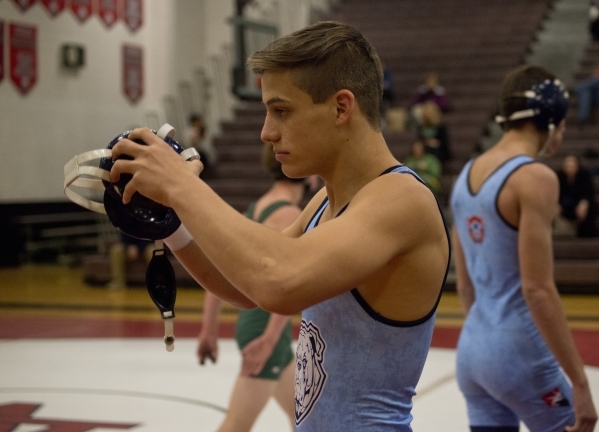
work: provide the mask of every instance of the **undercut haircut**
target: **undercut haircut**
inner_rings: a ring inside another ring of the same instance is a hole
[[[383,91],[383,73],[381,63],[376,51],[360,32],[351,27],[341,23],[330,21],[322,21],[297,31],[273,42],[262,50],[255,53],[247,59],[248,66],[257,76],[268,72],[291,71],[292,83],[310,96],[315,104],[323,103],[330,97],[340,90],[346,89],[352,92],[362,113],[372,128],[378,131],[381,127],[381,115],[380,110]]]

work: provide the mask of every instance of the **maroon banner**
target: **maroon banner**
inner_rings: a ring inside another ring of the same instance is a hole
[[[64,0],[40,0],[43,5],[44,5],[46,9],[52,16],[56,16],[64,10],[66,5],[66,1]]]
[[[125,95],[132,103],[136,103],[143,95],[143,52],[141,47],[139,47],[128,45],[123,45],[123,90]]]
[[[127,27],[133,32],[137,30],[142,26],[143,20],[143,5],[142,0],[123,0],[123,19]]]
[[[4,76],[4,22],[0,21],[0,82],[3,80]]]
[[[100,18],[104,23],[107,27],[111,27],[118,19],[118,0],[99,0],[98,10],[98,14]]]
[[[10,59],[10,71],[11,79],[20,91],[24,94],[28,93],[35,84],[37,80],[37,52],[36,39],[37,31],[36,27],[16,24],[11,23],[9,27]]]
[[[14,3],[22,10],[20,11],[25,11],[30,8],[34,4],[36,0],[14,0]]]
[[[71,0],[71,9],[77,18],[81,22],[85,22],[92,14],[92,0]]]

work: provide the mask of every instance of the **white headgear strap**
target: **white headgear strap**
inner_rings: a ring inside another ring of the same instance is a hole
[[[555,125],[551,123],[547,126],[549,126],[549,133],[547,138],[541,149],[538,154],[539,157],[545,156],[551,144],[555,131]]]
[[[507,118],[498,114],[495,118],[495,121],[500,124],[507,121],[511,121],[534,117],[535,115],[539,114],[539,109],[527,109],[523,110],[514,112]],[[534,91],[529,90],[514,96],[521,96],[530,99],[534,99],[538,98]]]
[[[70,188],[77,187],[98,190],[105,190],[104,181],[110,182],[110,172],[96,166],[84,165],[84,164],[97,159],[112,157],[112,149],[100,149],[86,152],[73,157],[64,167],[64,193],[70,200],[79,205],[95,212],[106,214],[103,203],[90,200]],[[157,131],[157,136],[164,140],[165,137],[174,138],[175,130],[170,124],[165,124]],[[179,154],[186,160],[199,159],[199,154],[195,148],[191,147]]]

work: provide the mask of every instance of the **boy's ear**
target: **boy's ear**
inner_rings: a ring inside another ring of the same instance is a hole
[[[333,97],[337,113],[337,122],[342,123],[346,122],[351,116],[356,108],[356,104],[355,97],[352,92],[346,89],[338,91]]]

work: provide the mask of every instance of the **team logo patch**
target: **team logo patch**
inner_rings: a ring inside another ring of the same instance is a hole
[[[321,335],[319,328],[312,323],[302,320],[301,324],[296,353],[295,394],[295,424],[299,425],[310,413],[319,398],[321,394],[327,379],[327,374],[324,369],[324,356],[326,349],[326,344]]]
[[[484,226],[483,219],[477,216],[473,216],[467,219],[468,229],[470,237],[475,243],[480,243],[484,240],[485,232]]]
[[[566,406],[570,406],[570,402],[564,397],[559,388],[556,388],[544,395],[542,398],[546,405],[551,407]]]

